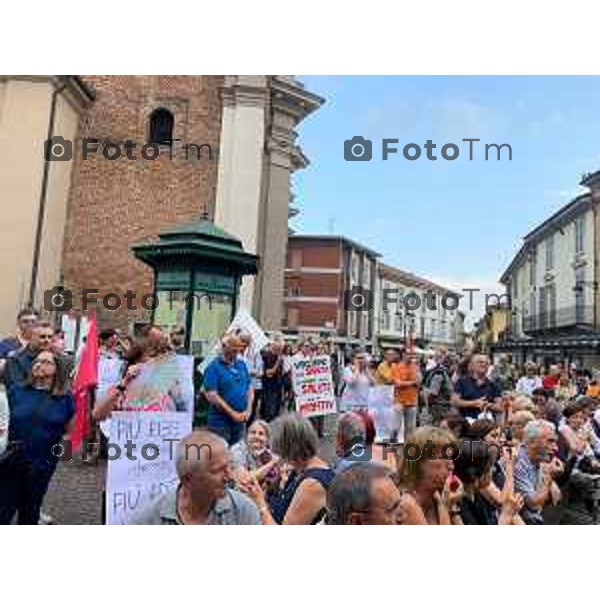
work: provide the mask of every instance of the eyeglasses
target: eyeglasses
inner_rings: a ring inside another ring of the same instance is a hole
[[[54,360],[46,359],[41,359],[33,362],[33,365],[47,364],[48,365],[54,365],[56,364]]]

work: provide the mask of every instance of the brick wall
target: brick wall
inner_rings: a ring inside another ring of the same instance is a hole
[[[330,321],[336,324],[338,320],[338,304],[314,302],[297,302],[289,300],[286,303],[286,310],[283,317],[286,318],[286,325],[290,318],[291,311],[297,310],[297,322],[293,324],[290,322],[288,326],[293,327],[324,327],[326,322]]]
[[[306,267],[337,268],[341,267],[341,245],[338,241],[328,240],[320,241],[316,240],[296,239],[293,236],[288,239],[287,267],[292,267],[301,266]]]
[[[91,76],[82,78],[96,89],[96,100],[80,120],[78,138],[90,137],[120,141],[131,139],[137,144],[134,154],[138,157],[137,161],[128,160],[124,155],[116,161],[105,160],[100,151],[83,162],[76,149],[63,253],[64,286],[75,291],[75,305],[82,288],[99,288],[101,293],[114,292],[122,296],[128,288],[137,294],[136,305],[141,296],[152,291],[152,271],[136,259],[130,251],[132,245],[155,238],[159,232],[199,217],[205,208],[212,216],[217,182],[217,157],[214,153],[212,162],[205,156],[199,161],[185,160],[182,149],[175,152],[172,161],[166,148],[155,161],[142,160],[140,147],[147,142],[149,117],[154,108],[165,107],[175,115],[173,137],[181,139],[181,143],[209,143],[217,151],[221,124],[219,88],[222,84],[222,76]],[[143,319],[146,313],[141,309],[137,314],[126,311],[115,312],[99,311],[100,326],[126,326],[130,321]]]
[[[325,327],[325,322],[332,322],[336,328],[340,328],[339,318],[343,285],[343,278],[342,273],[303,273],[301,269],[310,268],[333,269],[340,268],[342,264],[342,245],[338,240],[314,239],[296,239],[292,236],[288,241],[287,267],[292,270],[285,273],[285,287],[287,299],[285,303],[284,320],[287,327]],[[338,303],[294,300],[294,296],[338,298]]]

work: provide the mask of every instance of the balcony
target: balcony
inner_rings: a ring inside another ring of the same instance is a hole
[[[574,305],[557,310],[540,313],[523,318],[523,331],[527,334],[531,333],[551,330],[581,327],[587,329],[594,327],[594,305]]]

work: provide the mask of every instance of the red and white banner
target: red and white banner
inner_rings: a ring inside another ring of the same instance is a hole
[[[295,356],[290,359],[292,379],[297,411],[304,416],[316,416],[337,413],[331,370],[330,357],[325,355],[310,357]]]

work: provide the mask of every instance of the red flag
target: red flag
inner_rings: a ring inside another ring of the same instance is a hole
[[[89,418],[89,395],[91,390],[97,385],[98,371],[98,340],[96,319],[95,315],[91,315],[85,343],[80,354],[80,358],[72,385],[72,389],[76,405],[76,413],[75,426],[71,438],[72,445],[74,451],[78,449],[88,432]]]

